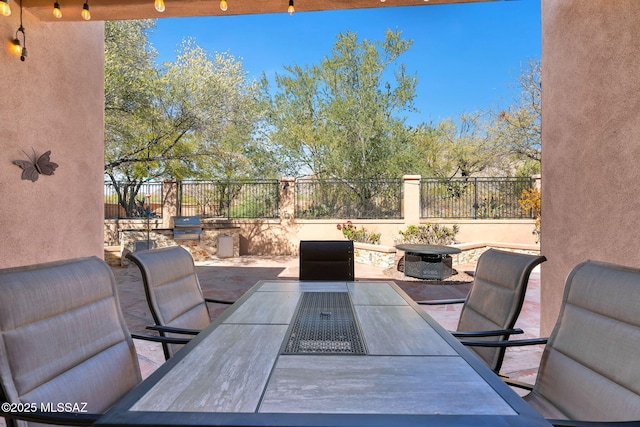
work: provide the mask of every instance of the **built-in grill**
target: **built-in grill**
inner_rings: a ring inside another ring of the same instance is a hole
[[[174,235],[174,240],[200,240],[202,232],[202,229],[199,216],[174,216],[173,218],[174,229],[173,227]]]

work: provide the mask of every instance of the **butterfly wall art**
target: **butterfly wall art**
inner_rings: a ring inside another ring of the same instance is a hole
[[[33,156],[29,156],[26,152],[23,151],[30,160],[16,160],[12,162],[23,169],[21,177],[24,180],[29,180],[33,182],[37,181],[40,175],[53,175],[55,170],[58,166],[58,164],[50,161],[51,150],[47,151],[38,157],[36,154],[34,149],[32,147],[33,152]]]

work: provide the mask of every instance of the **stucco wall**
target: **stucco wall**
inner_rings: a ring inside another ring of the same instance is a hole
[[[2,78],[0,97],[2,123],[0,129],[0,268],[81,256],[103,255],[103,139],[104,73],[103,22],[65,23],[61,22],[45,23],[38,22],[25,10],[23,19],[26,32],[29,55],[24,63],[9,51],[9,44],[19,26],[19,7],[12,1],[13,13],[10,17],[0,16],[0,74]],[[33,147],[38,154],[51,150],[51,160],[59,164],[54,176],[42,176],[35,182],[21,180],[21,169],[11,162],[17,159],[27,159],[22,150],[30,154]]]
[[[273,254],[288,255],[297,253],[300,240],[329,239],[344,239],[343,233],[336,228],[337,224],[348,220],[304,220],[290,221],[266,220],[262,221],[250,220],[235,220],[230,223],[241,228],[240,247],[240,254],[263,255]],[[499,242],[515,244],[535,245],[535,238],[531,232],[534,226],[534,220],[513,220],[443,221],[434,221],[450,227],[454,224],[460,225],[460,231],[456,238],[456,242]],[[401,220],[352,220],[353,224],[359,229],[364,226],[368,231],[381,233],[381,245],[393,246],[400,230],[405,230],[409,223]],[[421,220],[418,224],[426,222]]]
[[[603,1],[599,0],[542,0],[543,45],[542,49],[543,113],[543,213],[541,250],[548,260],[542,267],[541,286],[542,334],[548,334],[556,321],[566,277],[574,266],[585,259],[595,259],[640,267],[640,230],[636,218],[640,209],[638,190],[640,181],[640,92],[640,0]]]

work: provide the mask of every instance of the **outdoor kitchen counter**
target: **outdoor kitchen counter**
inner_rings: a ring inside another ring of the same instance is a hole
[[[127,229],[120,232],[120,241],[121,253],[128,251],[135,252],[137,244],[146,250],[146,240],[151,240],[151,247],[162,247],[179,245],[189,250],[195,261],[206,261],[221,258],[240,257],[240,227],[209,224],[203,221],[201,234],[194,234],[192,239],[175,240],[174,228],[152,228],[149,233],[144,229]]]

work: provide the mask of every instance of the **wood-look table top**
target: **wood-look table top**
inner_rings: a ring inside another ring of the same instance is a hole
[[[403,425],[470,426],[548,426],[546,422],[479,360],[421,309],[394,282],[310,282],[270,280],[261,281],[171,359],[112,408],[99,420],[98,425],[313,426],[399,426]],[[305,355],[280,354],[302,292],[348,292],[368,351],[366,355],[311,354]]]

